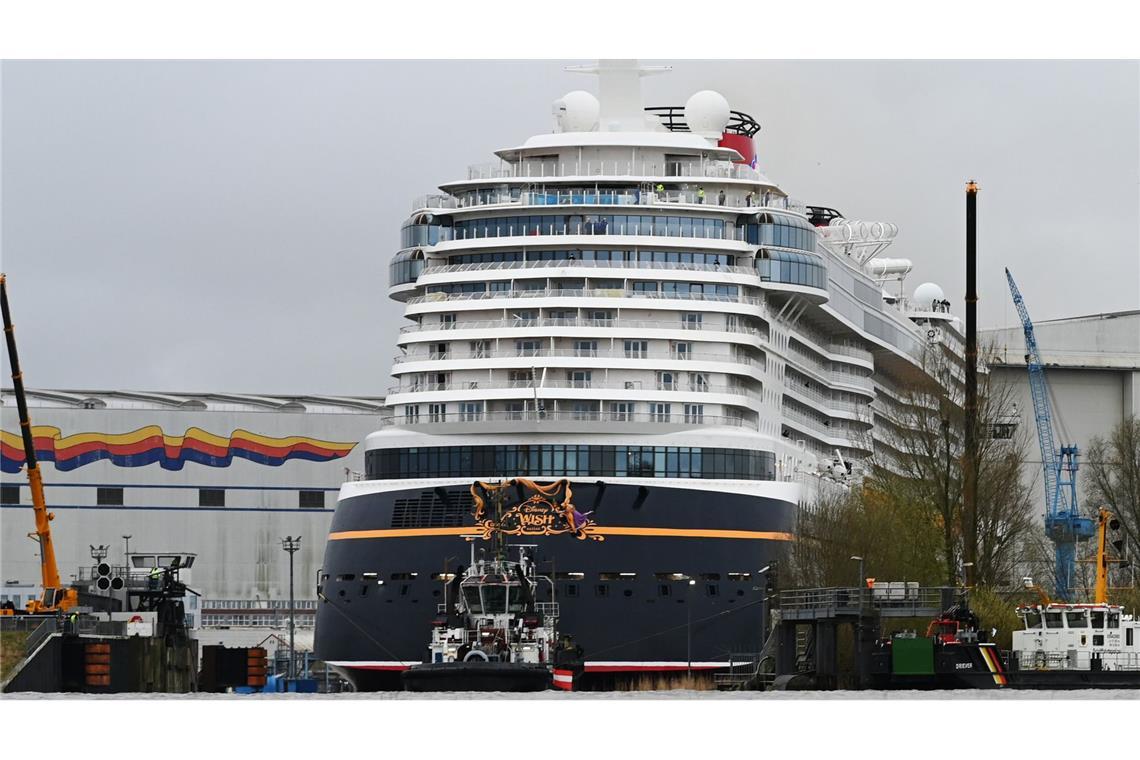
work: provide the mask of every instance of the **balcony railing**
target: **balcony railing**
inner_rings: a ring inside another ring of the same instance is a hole
[[[874,385],[871,377],[840,372],[833,371],[828,372],[828,376],[832,383],[845,384],[851,386],[861,388],[870,391],[874,391]]]
[[[745,355],[733,355],[725,353],[705,352],[687,352],[682,355],[673,351],[665,350],[626,351],[622,348],[609,349],[601,348],[590,350],[570,348],[519,349],[513,348],[496,350],[488,349],[462,357],[453,352],[450,358],[459,359],[495,359],[529,357],[581,357],[585,356],[612,359],[708,361],[729,363],[742,365],[763,364],[763,360]],[[448,358],[444,356],[437,356],[437,351],[426,354],[413,354],[398,356],[393,361],[394,365]]]
[[[716,205],[739,209],[756,209],[804,210],[802,204],[774,192],[741,192],[735,188],[730,192],[726,191],[722,202],[719,188],[716,193],[707,192],[703,200],[695,188],[684,190],[673,189],[657,192],[633,190],[611,191],[600,189],[574,189],[552,188],[515,192],[494,192],[460,193],[456,195],[432,194],[417,197],[412,204],[412,211],[428,209],[456,209],[501,206],[662,206],[683,204],[694,205]]]
[[[643,383],[650,381],[629,381],[607,382],[596,380],[553,380],[549,378],[535,386],[526,381],[512,380],[500,381],[467,380],[439,383],[423,382],[390,387],[387,391],[388,395],[414,393],[477,390],[527,389],[527,391],[540,390],[580,389],[603,390],[630,390],[641,391]],[[724,384],[704,384],[699,387],[686,385],[676,382],[668,383],[656,382],[655,386],[659,391],[680,392],[688,394],[726,394],[759,398],[760,394],[754,390],[736,385]]]
[[[582,176],[635,177],[657,180],[666,179],[670,181],[703,178],[736,179],[758,181],[763,180],[763,175],[751,167],[727,162],[691,161],[592,161],[549,161],[493,162],[468,166],[468,180],[504,179],[511,178],[578,177]]]
[[[441,424],[495,422],[553,422],[557,421],[619,423],[641,423],[683,425],[703,425],[745,427],[754,425],[741,417],[701,414],[684,414],[682,406],[669,414],[598,411],[537,411],[533,410],[517,411],[495,411],[470,414],[453,413],[434,415],[422,415],[411,419],[397,415],[380,417],[381,426],[413,427],[422,425]]]
[[[869,415],[868,405],[846,400],[836,399],[810,387],[806,387],[798,383],[789,382],[784,385],[784,390],[803,401],[808,401],[824,407],[829,410],[857,413],[865,411]]]
[[[417,324],[404,326],[400,331],[400,335],[422,332],[434,332],[442,330],[451,330],[458,331],[476,329],[519,328],[529,329],[538,327],[561,328],[565,327],[582,328],[603,328],[673,330],[699,330],[740,333],[754,333],[761,337],[766,337],[761,333],[744,324],[730,325],[726,324],[714,325],[699,322],[682,324],[682,321],[614,319],[560,318],[520,318],[514,319],[476,320],[425,325]]]
[[[866,436],[864,433],[831,424],[811,415],[802,412],[785,404],[782,409],[782,413],[785,418],[805,426],[817,432],[826,437],[846,440],[850,443],[854,443],[860,448],[869,448],[861,443]],[[867,425],[871,424],[868,418]]]
[[[421,276],[446,273],[508,269],[558,268],[566,267],[624,269],[650,269],[732,273],[760,278],[758,272],[752,267],[706,264],[658,262],[609,261],[568,259],[555,260],[486,262],[462,264],[433,264],[429,262]]]
[[[700,293],[669,293],[658,291],[630,291],[619,288],[574,288],[570,289],[548,289],[534,290],[526,289],[503,291],[487,291],[468,293],[431,293],[407,299],[407,305],[438,302],[445,303],[476,300],[542,298],[546,297],[646,299],[661,300],[695,300],[711,302],[738,303],[759,306],[766,305],[765,299],[747,296]]]
[[[859,359],[870,362],[874,361],[872,352],[862,348],[842,343],[830,343],[823,346],[826,350],[832,353]]]

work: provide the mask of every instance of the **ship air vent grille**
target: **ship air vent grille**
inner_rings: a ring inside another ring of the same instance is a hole
[[[418,495],[406,498],[399,498],[394,501],[391,524],[391,528],[416,528],[459,527],[463,525],[465,516],[471,513],[474,501],[466,489],[448,489],[446,500],[442,499],[434,490],[421,491]]]

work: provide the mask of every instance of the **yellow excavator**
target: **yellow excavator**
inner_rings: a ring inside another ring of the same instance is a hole
[[[0,273],[0,305],[2,309],[5,336],[8,350],[24,448],[27,474],[33,502],[36,531],[28,535],[40,544],[42,596],[27,603],[27,614],[49,615],[65,612],[78,605],[78,592],[73,588],[61,586],[52,538],[50,524],[55,515],[47,511],[44,497],[42,476],[37,464],[34,442],[17,352],[7,293],[6,276]],[[13,614],[14,610],[8,609],[0,614]]]

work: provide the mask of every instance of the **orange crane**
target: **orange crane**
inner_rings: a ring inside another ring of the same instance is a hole
[[[1107,550],[1108,539],[1107,530],[1118,531],[1120,527],[1118,519],[1103,507],[1098,511],[1096,569],[1096,577],[1094,591],[1094,604],[1105,604],[1108,600],[1108,568],[1110,564],[1118,564],[1122,567],[1128,567],[1129,561],[1119,557],[1123,543],[1119,540],[1113,540],[1112,544],[1118,556],[1109,558]]]
[[[6,276],[0,273],[0,305],[2,309],[5,335],[10,361],[23,441],[28,480],[32,496],[36,528],[35,533],[29,535],[38,541],[40,547],[42,594],[41,598],[28,601],[27,612],[31,614],[53,614],[66,611],[78,605],[78,593],[75,589],[61,586],[52,538],[50,524],[55,515],[47,511],[44,495],[42,476],[37,464],[34,443],[17,352],[7,293]]]

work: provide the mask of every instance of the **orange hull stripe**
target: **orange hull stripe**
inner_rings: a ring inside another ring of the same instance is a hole
[[[670,537],[769,540],[788,541],[795,540],[793,534],[782,532],[771,532],[736,530],[711,530],[599,526],[590,528],[589,532],[601,535],[624,536],[647,536]],[[440,536],[479,536],[481,531],[473,526],[466,527],[364,530],[335,532],[329,534],[328,540],[338,540]]]
[[[344,531],[330,533],[327,540],[339,540],[381,538],[396,538],[407,537],[479,535],[479,531],[473,527],[453,527],[449,528],[395,529]]]
[[[794,537],[792,533],[737,530],[649,528],[605,526],[598,526],[589,528],[589,532],[604,535],[614,535],[674,537],[768,540],[793,541]]]

